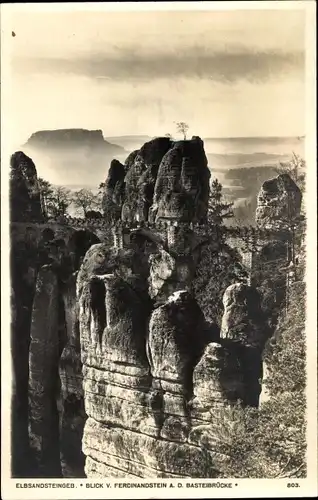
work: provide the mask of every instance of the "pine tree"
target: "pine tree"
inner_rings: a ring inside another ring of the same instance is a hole
[[[223,188],[221,184],[217,178],[212,181],[208,209],[208,221],[209,225],[216,226],[220,229],[224,229],[224,220],[234,217],[233,210],[233,203],[227,203],[224,201]],[[224,233],[221,230],[220,233]]]

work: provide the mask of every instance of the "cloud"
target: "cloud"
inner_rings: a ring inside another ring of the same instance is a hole
[[[187,51],[150,54],[133,51],[120,51],[115,55],[93,54],[89,57],[79,57],[71,59],[63,58],[18,58],[13,61],[13,72],[24,73],[69,74],[85,76],[100,80],[106,79],[123,80],[147,80],[165,78],[203,78],[230,84],[239,80],[245,80],[256,83],[270,80],[288,74],[294,74],[301,77],[304,72],[304,54],[300,51],[296,52],[256,51],[238,50],[234,52],[209,50],[205,47],[191,47]]]

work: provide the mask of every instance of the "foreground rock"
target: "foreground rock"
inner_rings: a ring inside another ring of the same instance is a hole
[[[59,309],[60,309],[57,276],[50,267],[42,267],[38,274],[32,314],[30,351],[29,358],[29,371],[30,428],[31,446],[35,453],[36,465],[35,475],[42,477],[61,477],[61,472],[59,441],[59,418],[57,406],[57,397],[59,388],[58,365],[63,339],[59,337]]]
[[[286,228],[287,230],[295,217],[299,216],[302,198],[301,191],[288,174],[282,174],[274,178],[264,182],[258,196],[256,214],[256,222],[258,226],[265,229],[274,230]]]
[[[57,465],[57,448],[52,448],[52,452],[41,451],[41,447],[48,448],[48,429],[53,423],[48,420],[48,412],[53,420],[55,404],[59,413],[57,420],[57,429],[52,427],[54,446],[58,447],[59,438],[62,437],[63,446],[61,446],[63,473],[73,477],[85,475],[81,444],[83,427],[85,419],[82,385],[78,315],[76,301],[76,271],[90,245],[99,239],[88,231],[75,231],[72,227],[34,223],[11,223],[11,268],[12,298],[15,312],[11,335],[14,383],[12,405],[12,476],[17,477],[30,477],[36,475],[53,477],[60,472],[61,467]],[[54,364],[51,385],[40,377],[41,391],[37,392],[37,373],[50,365],[44,360],[51,359],[51,348],[54,334],[59,343],[57,366]],[[45,266],[49,266],[50,272],[55,281],[52,297],[46,296],[41,284]],[[57,298],[53,305],[41,306],[43,301]],[[50,317],[46,317],[47,309],[51,308]],[[52,387],[55,383],[56,388],[52,397]],[[48,411],[48,405],[52,405],[53,410]],[[52,339],[48,339],[46,335],[51,335]]]
[[[202,250],[208,242],[194,230],[194,224],[204,224],[206,218],[210,175],[201,139],[196,137],[189,141],[172,142],[166,138],[156,139],[145,144],[141,150],[131,154],[124,165],[113,164],[106,184],[116,209],[113,248],[108,248],[103,244],[95,245],[87,252],[77,278],[77,284],[85,408],[88,418],[85,424],[83,438],[83,451],[86,456],[85,469],[87,477],[222,477],[222,463],[228,451],[222,439],[221,410],[241,400],[246,404],[257,405],[263,336],[257,292],[240,284],[234,285],[225,294],[225,313],[221,338],[213,343],[202,312],[192,294],[192,283]],[[116,198],[114,191],[122,189],[124,168],[125,172],[123,197]]]
[[[32,222],[36,221],[40,222],[43,220],[43,216],[41,206],[40,192],[38,182],[36,169],[32,159],[25,155],[22,151],[14,153],[11,157],[10,166],[10,211],[11,221]]]
[[[264,182],[258,196],[256,212],[256,224],[261,233],[257,242],[258,250],[253,256],[253,263],[252,278],[264,294],[264,306],[268,312],[273,332],[277,322],[280,309],[286,302],[287,292],[286,287],[287,283],[286,279],[287,267],[297,259],[296,252],[299,236],[296,229],[299,225],[301,220],[301,209],[302,195],[300,189],[288,174],[282,174],[268,181]]]

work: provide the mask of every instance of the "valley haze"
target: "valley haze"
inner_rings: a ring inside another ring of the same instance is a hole
[[[91,131],[83,129],[62,129],[53,131],[40,131],[32,135],[25,144],[20,147],[26,154],[30,155],[37,166],[39,175],[55,185],[66,185],[69,189],[83,187],[97,189],[99,184],[105,180],[111,160],[115,158],[123,162],[130,152],[138,149],[146,142],[150,141],[154,137],[146,135],[128,135],[109,137],[105,137],[100,129]],[[213,176],[218,177],[220,181],[225,180],[227,169],[278,166],[279,162],[287,161],[291,157],[293,152],[303,157],[304,151],[304,137],[235,137],[233,138],[203,138],[209,167]],[[80,176],[81,182],[74,182],[74,169],[76,169],[76,177]],[[175,140],[179,139],[176,133]]]

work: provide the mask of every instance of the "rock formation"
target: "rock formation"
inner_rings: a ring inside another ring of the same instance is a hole
[[[57,407],[58,383],[58,367],[60,352],[63,346],[63,340],[59,334],[62,326],[59,316],[60,312],[58,285],[58,279],[56,273],[48,266],[42,266],[37,276],[35,297],[33,303],[29,355],[29,412],[31,447],[36,450],[36,457],[37,463],[36,472],[42,477],[61,477],[61,470],[59,444],[59,417]]]
[[[286,272],[287,266],[295,261],[295,247],[296,240],[295,229],[299,223],[302,198],[300,189],[288,174],[283,174],[264,182],[258,196],[256,212],[256,221],[257,227],[261,234],[257,242],[258,250],[253,256],[252,263],[252,278],[259,286],[263,286],[271,316],[271,322],[275,325],[279,310],[286,299]]]
[[[281,230],[285,227],[288,229],[293,219],[299,216],[300,212],[302,197],[300,189],[288,174],[282,174],[277,177],[264,182],[258,195],[256,213],[256,222],[258,227],[271,230]]]
[[[37,178],[37,174],[35,166],[32,160],[21,151],[15,153],[11,156],[10,167],[10,209],[11,221],[16,222],[40,222],[43,220],[43,216],[41,206],[40,192]]]
[[[85,416],[80,410],[83,405],[82,377],[78,317],[76,299],[76,273],[86,252],[91,245],[99,241],[95,235],[86,230],[77,231],[67,226],[52,226],[36,223],[13,223],[11,225],[11,277],[14,314],[11,337],[14,387],[12,398],[12,474],[17,477],[41,477],[61,475],[60,451],[62,454],[62,465],[66,467],[70,475],[83,475],[83,458],[80,466],[82,432]],[[58,438],[62,433],[63,437],[61,451]],[[64,458],[65,449],[68,455]]]
[[[105,219],[112,221],[116,221],[120,219],[121,215],[121,208],[123,203],[124,191],[124,187],[125,185],[124,180],[126,171],[125,170],[125,166],[121,164],[118,160],[113,160],[110,165],[107,180],[106,180],[103,198],[103,208]]]
[[[182,222],[204,222],[207,210],[207,206],[209,191],[209,181],[210,173],[207,167],[207,161],[204,150],[203,143],[200,138],[196,137],[189,141],[181,141],[174,143],[172,148],[165,155],[160,165],[155,186],[152,210],[152,217],[156,220],[172,220]]]
[[[113,163],[106,184],[106,194],[117,207],[114,228],[114,247],[110,248],[103,244],[94,245],[87,253],[77,278],[77,294],[80,311],[81,356],[83,365],[85,410],[88,416],[83,433],[83,450],[86,457],[85,471],[88,477],[219,477],[223,452],[217,441],[208,449],[202,445],[202,427],[217,438],[217,430],[213,428],[213,415],[219,408],[242,400],[244,404],[257,405],[261,372],[261,353],[264,335],[258,294],[254,289],[238,284],[227,290],[224,298],[226,307],[221,337],[211,343],[203,314],[192,295],[192,284],[201,250],[207,242],[195,229],[195,224],[205,224],[209,191],[209,173],[202,140],[196,137],[189,141],[172,142],[167,138],[159,138],[149,142],[127,159],[125,166]],[[123,197],[115,197],[116,187],[124,187]]]
[[[105,186],[104,201],[105,216],[112,219],[130,222],[136,221],[140,223],[144,221],[166,220],[202,222],[206,214],[210,173],[207,167],[207,160],[201,138],[195,137],[189,141],[172,142],[168,137],[154,139],[144,144],[139,151],[135,151],[129,155],[124,166],[117,161],[112,162]]]
[[[239,402],[244,406],[258,407],[262,375],[262,352],[268,333],[258,291],[252,286],[237,282],[228,287],[223,296],[224,315],[219,329],[207,322],[193,295],[193,282],[202,251],[209,240],[202,228],[206,222],[210,176],[203,143],[199,137],[186,141],[173,142],[168,138],[153,139],[127,157],[126,162],[112,161],[105,184],[104,199],[104,216],[111,222],[113,243],[101,242],[91,231],[53,224],[11,223],[12,259],[12,343],[14,386],[13,397],[13,475],[58,476],[94,477],[222,477],[222,463],[230,451],[222,433],[225,410]],[[284,175],[262,187],[256,221],[267,229],[270,220],[285,218],[289,189],[292,185]],[[17,451],[29,459],[30,470],[22,470]],[[294,188],[292,217],[298,214],[299,196]]]
[[[43,130],[33,133],[24,146],[25,149],[37,150],[41,150],[52,154],[64,151],[70,151],[76,154],[76,150],[85,150],[90,153],[103,152],[108,155],[120,155],[127,152],[122,147],[111,143],[105,140],[103,134],[102,130],[72,129],[59,129],[55,130]]]

